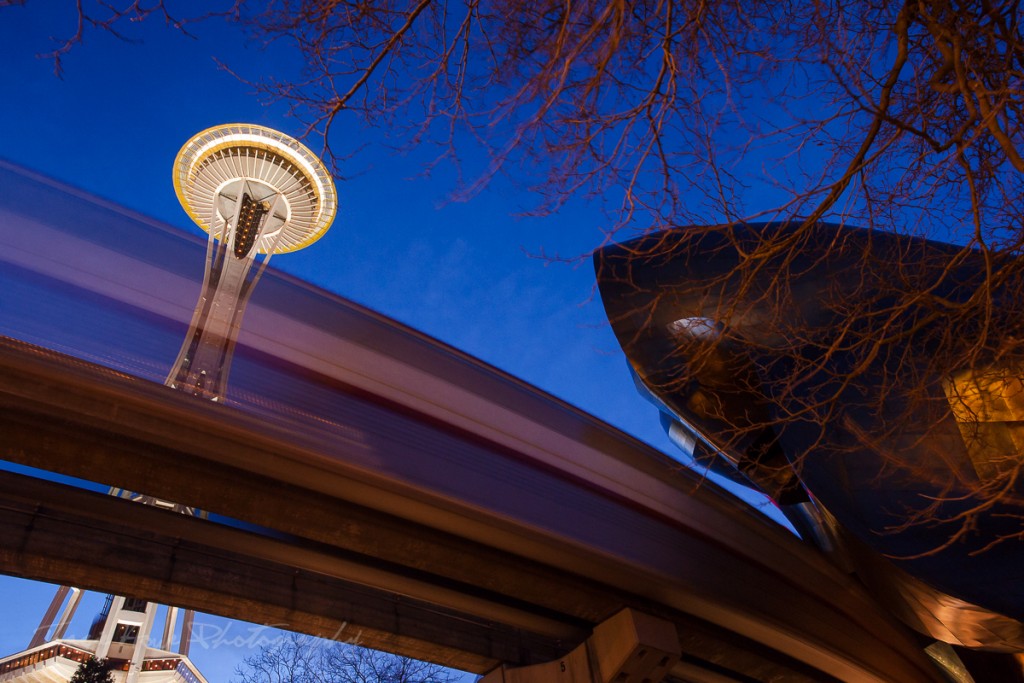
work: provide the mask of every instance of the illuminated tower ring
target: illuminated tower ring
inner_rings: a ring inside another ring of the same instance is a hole
[[[298,250],[318,240],[331,225],[337,210],[337,198],[334,183],[322,162],[305,146],[289,136],[265,127],[243,124],[228,124],[210,128],[195,135],[180,150],[174,163],[174,187],[180,202],[192,219],[202,228],[220,239],[225,217],[230,219],[230,198],[237,195],[240,187],[247,182],[253,190],[281,196],[283,206],[279,207],[276,218],[283,222],[281,234],[277,235],[273,225],[264,226],[264,236],[256,246],[258,253],[282,253]],[[268,222],[277,223],[273,216]]]
[[[174,163],[174,187],[180,202],[191,218],[208,233],[206,271],[203,288],[179,356],[166,381],[169,386],[214,400],[222,398],[244,308],[257,281],[273,254],[295,251],[315,242],[328,230],[337,212],[337,196],[333,181],[321,161],[305,146],[285,134],[264,127],[245,124],[228,124],[206,129],[185,142]]]

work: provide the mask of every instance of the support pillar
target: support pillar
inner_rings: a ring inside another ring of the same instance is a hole
[[[39,625],[33,635],[28,646],[29,649],[36,647],[46,642],[46,637],[52,626],[59,610],[70,589],[68,586],[60,586],[56,592]]]
[[[52,639],[60,639],[65,638],[66,632],[75,613],[82,596],[82,590],[76,587],[70,587],[70,597],[66,606],[55,628]]]
[[[490,672],[481,679],[480,683],[660,683],[680,657],[679,639],[674,623],[626,608],[598,625],[588,639],[561,659],[529,666],[513,668],[503,666]]]
[[[173,640],[174,630],[178,613],[178,607],[168,606],[167,608],[163,633],[161,641],[161,649],[169,651],[173,645]]]
[[[157,607],[155,603],[149,602],[146,606],[144,622],[141,627],[136,640],[135,646],[125,679],[125,683],[137,683],[139,676],[142,671],[149,640],[155,618]]]
[[[178,652],[184,656],[188,656],[192,637],[192,629],[195,611],[189,609],[184,612],[184,616],[182,622],[179,643]]]
[[[108,655],[112,643],[117,622],[116,615],[119,614],[125,602],[124,596],[114,596],[101,633],[99,639],[95,653],[96,659],[106,659]]]

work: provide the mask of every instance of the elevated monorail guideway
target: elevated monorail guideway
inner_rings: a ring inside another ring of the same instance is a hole
[[[36,477],[0,474],[0,572],[102,590],[114,586],[138,597],[323,635],[350,634],[362,643],[478,672],[548,662],[570,668],[624,623],[621,614],[645,615],[672,628],[679,650],[665,662],[680,681],[776,680],[943,681],[910,631],[894,621],[852,580],[788,533],[659,452],[520,381],[391,320],[268,269],[252,296],[234,354],[230,392],[223,403],[203,401],[160,384],[191,316],[198,283],[178,270],[204,250],[200,240],[10,168],[0,166],[0,333],[21,338],[0,343],[0,458],[209,510],[205,521]],[[525,674],[506,669],[506,682]]]

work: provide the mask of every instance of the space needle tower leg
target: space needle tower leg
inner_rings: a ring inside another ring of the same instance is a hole
[[[211,216],[211,224],[221,223],[219,231],[210,233],[207,244],[206,269],[202,291],[187,334],[177,360],[166,381],[167,386],[216,401],[224,395],[232,356],[245,306],[272,253],[281,232],[280,226],[274,231],[263,230],[269,224],[281,223],[282,198],[280,193],[269,194],[243,180],[240,187],[232,188],[237,196],[223,194],[224,204],[233,204],[227,217]],[[259,258],[253,247],[261,239],[271,247]],[[216,239],[215,234],[223,235],[223,239]]]

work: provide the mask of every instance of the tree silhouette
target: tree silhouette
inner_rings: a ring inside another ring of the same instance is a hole
[[[679,246],[679,226],[688,226],[684,242],[708,233],[720,252],[735,252],[729,271],[692,284],[704,313],[724,333],[675,351],[686,371],[669,379],[679,387],[728,358],[749,365],[761,403],[737,422],[718,398],[703,401],[701,410],[732,423],[715,436],[723,449],[807,422],[823,434],[844,420],[859,444],[887,455],[875,477],[902,466],[902,425],[916,424],[913,439],[924,439],[953,412],[971,454],[1003,449],[976,473],[967,495],[954,486],[922,497],[903,515],[906,525],[931,524],[953,497],[970,499],[944,520],[955,543],[995,506],[1021,522],[1020,451],[1014,432],[982,426],[1006,404],[1015,405],[1023,361],[1024,273],[1024,131],[1021,123],[1024,56],[1019,1],[870,0],[781,2],[766,0],[607,2],[436,0],[378,1],[298,0],[232,6],[219,13],[259,40],[294,46],[305,67],[301,77],[285,81],[227,64],[269,98],[283,100],[342,175],[354,150],[340,130],[350,122],[385,128],[400,147],[434,145],[438,161],[461,162],[467,148],[483,148],[489,162],[452,191],[467,198],[500,173],[533,192],[535,213],[554,212],[570,201],[591,201],[606,209],[606,242],[644,233],[655,238],[630,243],[634,259],[658,259]],[[184,17],[170,14],[163,2],[78,3],[78,30],[53,50],[56,67],[89,30],[117,31],[129,21],[154,15],[181,30],[210,15]],[[841,261],[844,277],[822,289],[796,287],[804,269]],[[822,223],[908,238],[878,250]],[[823,297],[818,320],[792,315],[807,296]],[[757,220],[787,226],[756,238],[736,227]],[[950,246],[921,251],[916,237],[937,237]],[[997,542],[1024,537],[1024,522],[1000,533]],[[758,312],[756,339],[742,318],[753,306]],[[874,414],[874,421],[851,417],[851,395],[858,411]],[[823,442],[812,438],[801,446],[812,454]],[[811,247],[816,255],[811,263],[797,257]],[[768,458],[755,460],[761,469],[778,467]]]
[[[105,660],[99,660],[94,657],[90,657],[78,666],[71,678],[69,683],[113,683],[113,678]]]
[[[437,665],[344,643],[323,640],[292,633],[268,645],[261,646],[258,653],[245,659],[236,669],[236,683],[452,683],[455,679],[453,672]]]

